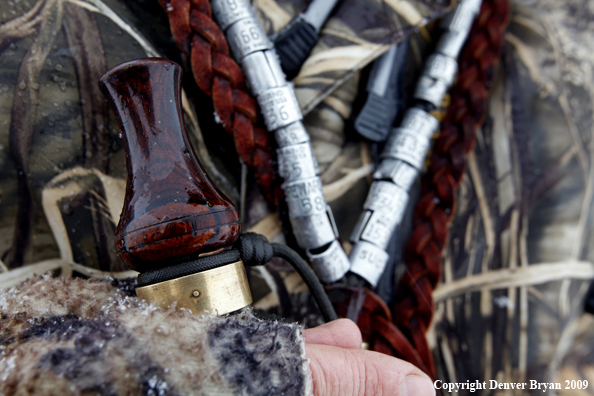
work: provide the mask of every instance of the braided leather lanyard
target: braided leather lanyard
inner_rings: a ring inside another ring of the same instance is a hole
[[[212,18],[209,0],[160,0],[162,7],[167,10],[173,37],[180,50],[190,58],[192,66],[192,73],[200,89],[212,98],[215,112],[226,131],[233,135],[237,152],[244,163],[254,171],[255,177],[261,191],[268,201],[275,204],[282,193],[275,168],[275,153],[269,142],[268,132],[258,122],[258,111],[255,100],[249,94],[242,71],[235,61],[231,58],[228,45],[222,32]]]

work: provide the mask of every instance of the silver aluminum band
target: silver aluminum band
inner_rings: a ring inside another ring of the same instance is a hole
[[[464,32],[468,33],[476,16],[480,10],[481,1],[471,0],[473,1],[461,1],[444,19],[441,24],[441,28],[445,30]]]
[[[447,31],[440,36],[438,43],[436,47],[436,52],[443,54],[457,60],[461,50],[465,43],[468,35],[467,32]]]
[[[289,218],[293,229],[293,232],[299,246],[305,250],[318,248],[326,245],[336,239],[332,225],[327,214],[323,213],[324,214],[316,214],[305,217],[293,218]]]
[[[402,221],[406,205],[403,205],[404,209],[397,212],[391,213],[384,211],[377,211],[373,212],[363,230],[359,239],[371,242],[384,249],[386,249],[392,235],[396,228]]]
[[[351,265],[351,264],[340,244],[337,240],[334,240],[324,252],[316,254],[307,253],[314,270],[322,282],[327,283],[332,283],[337,281],[343,277],[348,271]]]
[[[312,159],[313,159],[314,167],[316,175],[319,175],[321,173],[318,161],[316,156],[313,154]],[[313,153],[313,151],[311,152]],[[311,145],[310,146],[311,148]]]
[[[263,51],[265,56],[268,64],[273,75],[278,84],[277,86],[281,86],[286,84],[286,76],[282,69],[280,60],[277,53],[274,48],[269,50]]]
[[[428,138],[431,138],[435,132],[440,122],[432,115],[421,109],[413,107],[406,110],[400,125],[401,128],[412,130],[416,132],[420,136]]]
[[[368,193],[367,198],[363,206],[363,209],[374,211],[380,211],[390,213],[404,212],[408,198],[407,191],[389,181],[374,181]]]
[[[326,204],[323,193],[321,180],[317,177],[288,183],[284,183],[282,187],[285,192],[290,217],[304,217],[313,214],[320,214],[326,212]]]
[[[419,79],[414,93],[414,98],[426,101],[432,104],[437,108],[439,108],[442,102],[444,96],[448,88],[444,81],[440,80],[436,80],[426,76],[422,75]]]
[[[368,212],[364,214],[362,214],[352,236],[352,241],[356,243],[358,239],[371,242],[385,249],[396,226],[401,223],[403,217],[408,204],[409,198],[407,191],[390,182],[384,181],[377,181],[372,184],[372,188],[364,205]]]
[[[253,92],[257,95],[271,88],[278,87],[286,84],[285,76],[282,71],[278,62],[274,58],[277,56],[275,50],[268,50],[255,52],[244,57],[242,61],[242,68]]]
[[[252,17],[239,20],[228,28],[227,32],[227,38],[233,54],[237,60],[241,60],[246,56],[257,51],[261,51],[273,48],[273,44],[268,38],[261,25],[253,15]]]
[[[309,142],[310,140],[309,134],[307,132],[301,121],[299,121],[278,129],[274,132],[276,141],[279,147],[284,147],[293,145],[301,143]]]
[[[445,82],[448,87],[452,85],[458,69],[458,65],[455,59],[439,53],[433,53],[428,59],[424,68],[423,74],[434,79],[441,80]]]
[[[247,0],[212,0],[211,3],[212,11],[215,19],[219,25],[222,31],[224,31],[231,25],[241,19],[253,17],[253,12],[249,3]]]
[[[272,131],[285,126],[302,119],[302,114],[293,90],[288,84],[284,86],[269,89],[257,96],[257,99],[262,111],[267,129]]]
[[[313,154],[309,143],[304,143],[277,149],[279,175],[284,178],[285,182],[290,182],[295,180],[311,178],[317,175],[313,159]]]
[[[401,128],[397,128],[393,132],[382,153],[382,158],[391,158],[400,159],[407,162],[411,165],[420,170],[422,170],[424,165],[425,159],[430,147],[431,140],[424,137],[420,137],[413,131]]]
[[[353,247],[349,256],[351,263],[350,271],[359,275],[369,282],[374,287],[376,287],[389,259],[388,253],[373,244],[363,241],[358,241]]]
[[[481,8],[482,2],[482,0],[461,0],[458,6],[462,6],[467,8],[471,10],[471,11],[475,16],[479,14]]]
[[[385,158],[381,162],[373,176],[377,180],[390,180],[405,190],[410,191],[420,172],[418,169],[401,160],[389,158]]]
[[[368,221],[371,216],[372,212],[365,210],[363,211],[362,211],[354,228],[351,234],[350,239],[350,240],[353,244],[360,240],[360,238],[364,228]]]

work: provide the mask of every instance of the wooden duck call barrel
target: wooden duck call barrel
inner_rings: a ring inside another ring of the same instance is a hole
[[[182,71],[179,65],[163,59],[142,59],[124,63],[111,69],[100,79],[99,86],[114,111],[123,136],[128,176],[124,206],[115,234],[116,248],[121,259],[131,268],[140,272],[150,271],[195,258],[203,253],[213,252],[232,245],[238,237],[240,230],[238,213],[232,203],[214,185],[198,161],[185,129],[181,107],[181,79]]]

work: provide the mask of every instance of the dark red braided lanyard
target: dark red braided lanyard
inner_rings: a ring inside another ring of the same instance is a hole
[[[200,89],[212,98],[215,111],[226,130],[233,135],[236,149],[241,159],[254,173],[261,191],[270,202],[276,204],[281,191],[274,164],[275,152],[270,143],[267,131],[260,126],[258,109],[255,101],[247,90],[243,73],[238,65],[231,57],[225,36],[213,19],[209,0],[160,0],[162,7],[167,10],[172,34],[180,50],[190,58],[193,75]]]
[[[498,61],[503,45],[505,32],[509,19],[509,0],[483,0],[481,10],[471,30],[468,41],[459,58],[459,76],[451,92],[451,104],[441,124],[441,132],[434,144],[432,153],[429,158],[430,166],[423,178],[421,197],[414,213],[413,231],[406,247],[405,260],[408,264],[407,269],[399,284],[396,302],[393,308],[394,323],[403,332],[435,379],[435,371],[432,355],[425,336],[433,315],[432,292],[441,278],[441,258],[448,236],[448,226],[454,216],[456,208],[456,192],[465,172],[467,155],[473,149],[476,129],[482,125],[487,111],[487,101],[494,67]],[[397,356],[404,357],[404,352],[409,350],[409,345],[396,348]]]

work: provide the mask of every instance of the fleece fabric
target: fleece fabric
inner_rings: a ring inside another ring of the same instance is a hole
[[[311,393],[311,378],[304,350],[301,326],[257,319],[249,309],[232,316],[195,315],[188,311],[159,308],[135,297],[132,283],[111,280],[35,277],[9,290],[0,292],[0,395],[147,395],[151,396],[178,395],[305,395]]]

